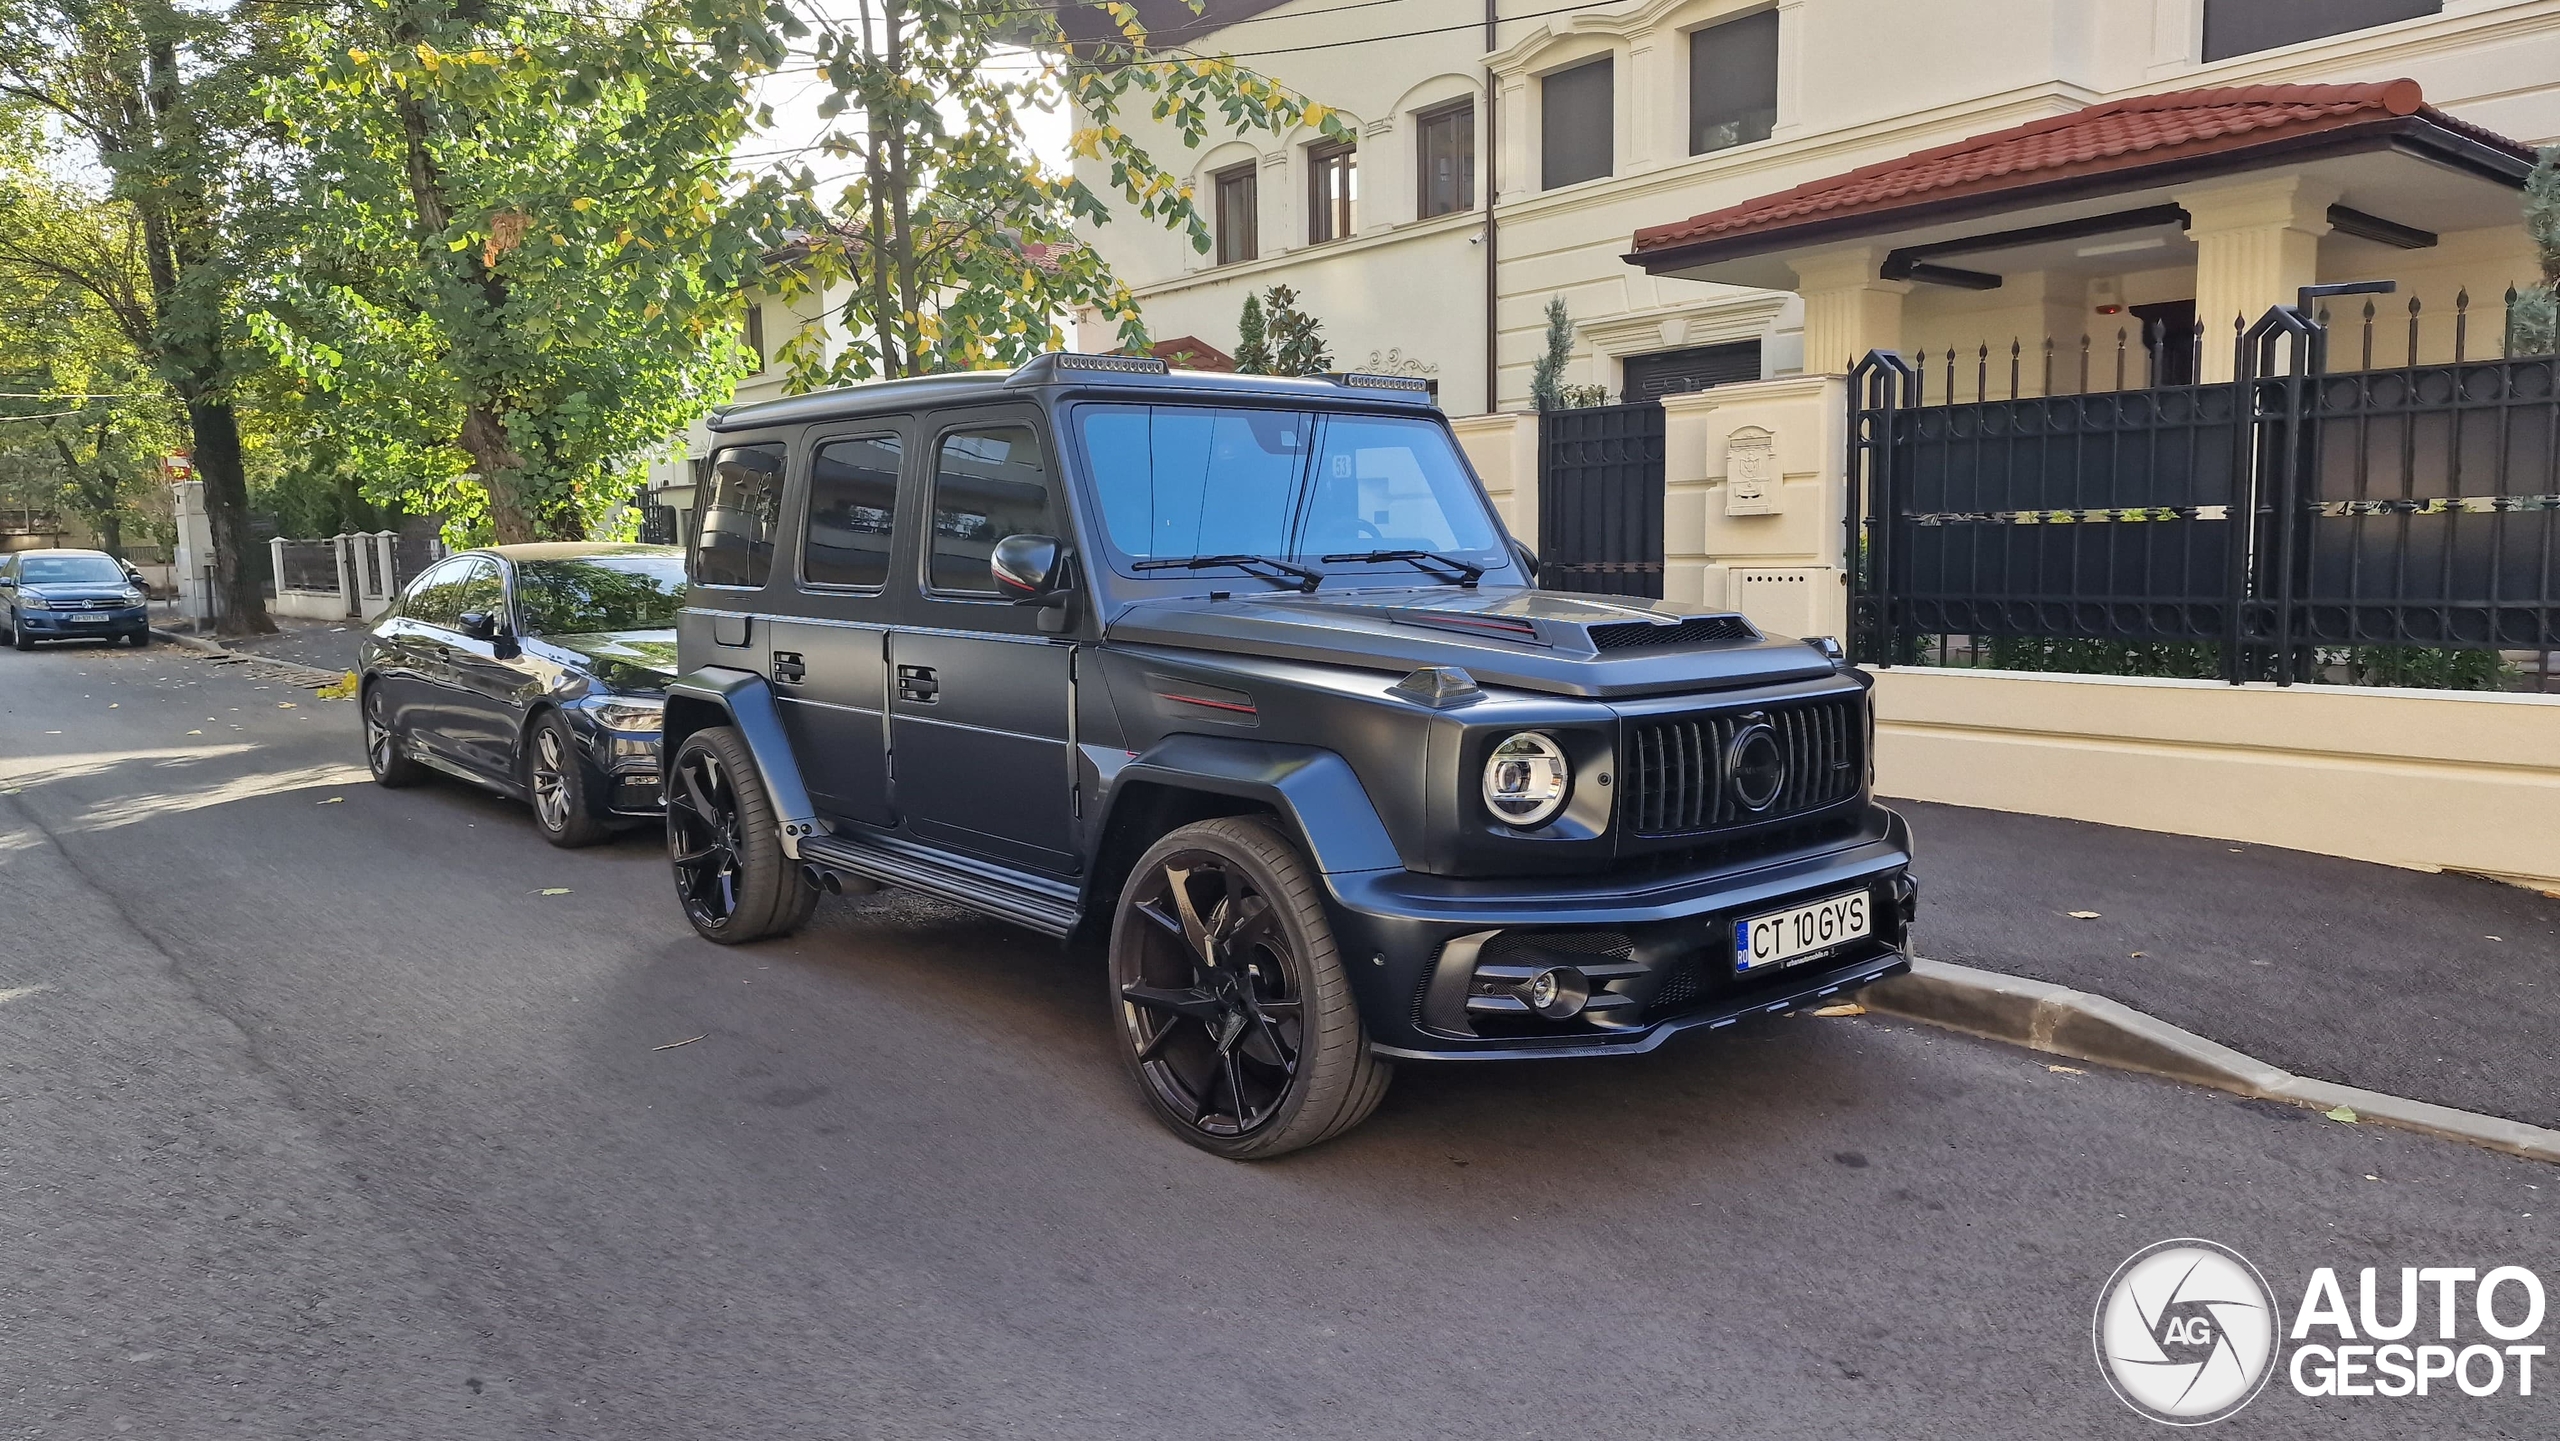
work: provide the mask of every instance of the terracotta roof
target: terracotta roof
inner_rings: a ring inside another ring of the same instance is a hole
[[[2418,82],[2405,79],[2354,85],[2267,85],[2174,92],[2125,99],[1919,151],[1680,221],[1639,229],[1633,238],[1636,255],[1860,215],[1885,216],[1905,207],[2118,171],[2139,170],[2413,116],[2531,162],[2532,148],[2459,121],[2426,105]]]
[[[1232,356],[1193,336],[1185,335],[1155,342],[1150,348],[1149,353],[1177,368],[1211,372],[1234,373],[1235,365]]]

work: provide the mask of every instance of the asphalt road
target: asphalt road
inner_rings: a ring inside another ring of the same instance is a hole
[[[386,793],[362,779],[353,709],[169,650],[0,655],[0,1435],[304,1437],[1023,1437],[2144,1436],[2162,1434],[2111,1398],[2090,1359],[2089,1314],[2102,1281],[2134,1249],[2169,1236],[2210,1236],[2250,1255],[2292,1307],[2309,1266],[2523,1264],[2553,1271],[2548,1167],[2136,1077],[2060,1071],[2025,1053],[1874,1019],[1783,1019],[1621,1063],[1405,1071],[1376,1118],[1335,1144],[1259,1167],[1213,1160],[1156,1129],[1112,1059],[1097,962],[906,894],[830,902],[800,938],[728,951],[690,937],[649,837],[573,854],[544,847],[516,807],[450,784]],[[2277,1383],[2224,1436],[2550,1435],[2544,1400],[2309,1401]]]

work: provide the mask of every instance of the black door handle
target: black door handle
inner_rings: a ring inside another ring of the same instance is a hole
[[[449,646],[439,644],[436,648],[436,654],[440,660],[450,660],[452,652]]]
[[[931,667],[902,665],[897,667],[898,695],[900,699],[921,704],[932,704],[938,696],[938,683],[935,670]]]
[[[778,683],[798,684],[805,680],[806,671],[802,655],[798,653],[773,652],[771,667],[771,678]]]

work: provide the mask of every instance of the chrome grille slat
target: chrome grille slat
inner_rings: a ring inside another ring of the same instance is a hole
[[[1631,722],[1627,736],[1629,793],[1621,800],[1635,833],[1651,837],[1696,834],[1741,824],[1787,819],[1852,799],[1863,784],[1863,696],[1839,696],[1814,701]],[[1748,714],[1764,715],[1785,756],[1785,784],[1776,802],[1761,812],[1746,811],[1725,782],[1722,760]]]

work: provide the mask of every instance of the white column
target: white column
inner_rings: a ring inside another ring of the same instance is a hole
[[[1804,303],[1804,373],[1809,374],[1843,374],[1872,349],[1900,349],[1903,299],[1910,289],[1909,282],[1879,280],[1877,273],[1886,253],[1882,246],[1858,246],[1797,256],[1791,262]]]
[[[2203,329],[2201,380],[2230,380],[2233,364],[2232,328],[2235,317],[2253,325],[2271,306],[2294,303],[2299,289],[2317,281],[2319,239],[2330,229],[2325,213],[2337,198],[2337,188],[2300,175],[2280,175],[2177,193],[2174,198],[2189,214],[2188,234],[2197,246],[2196,288],[2198,317]]]
[[[182,615],[200,621],[212,618],[211,577],[214,553],[209,517],[206,511],[202,481],[186,481],[173,485],[172,515],[177,537],[173,551],[173,582],[179,594],[178,609]]]
[[[362,615],[356,576],[351,574],[349,536],[342,532],[331,540],[340,596],[344,613],[352,618]]]
[[[280,593],[289,586],[285,561],[286,540],[282,537],[271,537],[269,542],[271,554],[271,574]]]
[[[382,530],[372,537],[376,558],[375,571],[376,581],[375,594],[386,601],[395,593],[398,583],[396,549],[398,536],[396,532]]]

